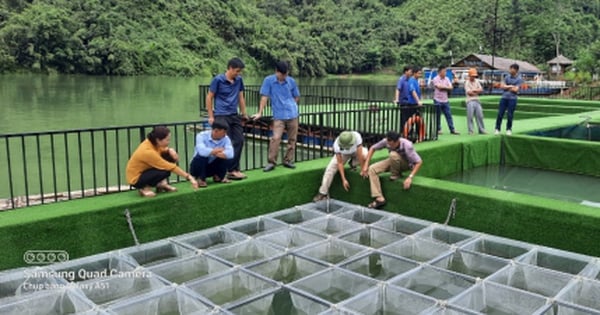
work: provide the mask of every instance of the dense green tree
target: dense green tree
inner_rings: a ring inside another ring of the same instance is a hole
[[[600,40],[596,40],[596,41],[590,44],[589,49],[582,49],[577,57],[577,61],[575,65],[576,70],[582,72],[587,72],[591,73],[600,74]]]
[[[282,59],[289,61],[294,75],[307,76],[370,72],[388,68],[397,69],[405,64],[432,66],[447,64],[470,53],[484,53],[523,59],[542,65],[558,53],[571,57],[590,58],[595,55],[589,43],[600,35],[600,0],[497,0],[478,3],[466,0],[445,1],[429,0],[0,0],[0,72],[28,71],[120,75],[155,74],[178,75],[210,75],[223,71],[228,58],[239,56],[247,63],[247,72],[255,74],[271,72],[275,61]]]

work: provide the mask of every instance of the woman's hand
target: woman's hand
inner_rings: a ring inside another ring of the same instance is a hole
[[[194,177],[192,175],[188,174],[189,175],[185,178],[191,183],[192,188],[195,190],[196,190],[200,187],[198,187],[198,183]]]

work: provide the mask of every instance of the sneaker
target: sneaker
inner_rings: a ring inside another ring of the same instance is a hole
[[[292,162],[283,162],[283,166],[287,168],[294,169],[296,168],[295,164]]]
[[[511,136],[512,135],[512,131],[511,130],[507,130],[506,133],[506,135]]]
[[[324,194],[319,193],[313,198],[313,202],[316,202],[327,199],[328,196]]]
[[[271,163],[269,163],[264,167],[263,171],[266,172],[272,171],[275,167],[275,165]]]
[[[437,134],[440,135],[442,135],[444,133],[440,130],[438,130]]]
[[[484,129],[483,131],[479,131],[479,134],[483,135],[488,134]]]
[[[400,178],[401,175],[396,175],[392,174],[391,176],[390,174],[389,180],[391,181],[395,181],[399,178]]]
[[[450,134],[456,135],[460,135],[460,132],[459,132],[455,130],[450,132],[452,133]]]
[[[198,180],[198,185],[200,188],[204,188],[207,187],[207,184],[205,180]]]
[[[495,128],[494,135],[500,135],[500,130],[496,129]]]

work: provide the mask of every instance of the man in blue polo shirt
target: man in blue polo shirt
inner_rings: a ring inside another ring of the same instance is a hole
[[[520,87],[523,83],[522,77],[518,74],[519,68],[519,64],[512,64],[509,68],[509,74],[505,76],[503,81],[499,87],[504,91],[500,100],[498,113],[495,128],[495,135],[499,135],[504,114],[507,111],[506,135],[510,136],[512,133],[512,129],[513,115],[517,105],[518,94]]]
[[[298,130],[298,119],[299,113],[297,104],[300,96],[298,88],[294,79],[288,76],[289,67],[287,62],[279,61],[276,65],[275,74],[267,76],[264,80],[260,90],[261,98],[258,112],[251,117],[255,120],[260,118],[268,100],[270,100],[273,116],[273,133],[270,140],[268,156],[268,163],[263,170],[266,172],[273,170],[275,167],[280,144],[284,129],[288,136],[286,153],[283,160],[283,166],[294,170],[295,166],[294,162],[296,141]]]
[[[234,156],[228,171],[227,178],[237,180],[246,178],[246,175],[240,172],[240,161],[244,140],[242,120],[237,111],[238,105],[244,119],[248,119],[246,111],[246,103],[244,95],[244,86],[242,78],[240,75],[245,65],[239,58],[233,58],[229,60],[227,71],[223,74],[216,75],[211,82],[205,101],[208,114],[208,122],[212,125],[215,121],[227,127],[228,135],[232,142],[234,150]]]
[[[413,73],[413,69],[409,66],[405,66],[403,70],[403,74],[398,80],[396,89],[394,102],[399,105],[403,106],[408,104],[409,94],[408,82]]]
[[[415,115],[419,115],[419,107],[422,106],[421,91],[419,83],[419,80],[422,74],[422,69],[419,67],[413,67],[412,72],[412,76],[408,80],[407,89],[408,87],[408,97],[405,105],[401,109],[401,121],[400,130],[404,129],[406,123],[411,116]]]
[[[219,122],[213,122],[211,130],[202,131],[196,135],[195,152],[190,165],[190,174],[199,180],[198,187],[207,187],[206,180],[207,176],[213,176],[213,181],[225,183],[230,182],[225,176],[230,162],[234,156],[234,150],[231,141],[227,135],[227,127]]]

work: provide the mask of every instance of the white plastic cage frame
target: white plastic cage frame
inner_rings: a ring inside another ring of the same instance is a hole
[[[481,314],[600,315],[600,258],[545,247],[381,211],[330,199],[296,206],[262,216],[235,221],[221,226],[56,264],[0,271],[0,314],[47,314],[178,314],[375,314],[400,312],[404,314]]]

